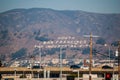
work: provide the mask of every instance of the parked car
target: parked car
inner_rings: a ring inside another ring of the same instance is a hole
[[[77,69],[81,67],[78,65],[71,65],[70,68],[75,69]]]
[[[43,69],[43,66],[33,66],[32,69]]]
[[[105,65],[101,67],[103,68],[101,69],[113,69],[113,67],[107,65]]]

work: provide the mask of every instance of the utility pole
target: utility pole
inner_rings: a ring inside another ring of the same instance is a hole
[[[92,80],[92,74],[91,76],[92,68],[92,49],[93,45],[92,38],[95,37],[100,37],[98,36],[93,35],[95,36],[93,36],[91,32],[90,35],[84,35],[84,37],[90,37],[90,48],[89,61],[90,61],[89,64],[89,80]]]
[[[60,47],[60,80],[62,80],[62,47]]]
[[[42,50],[40,46],[39,49],[39,65],[41,69],[41,52]]]
[[[110,45],[106,44],[105,43],[106,48],[107,46],[109,51],[108,54],[109,56],[108,61],[109,59],[109,65],[111,65],[111,60],[110,56],[111,57],[110,53],[111,55],[111,50]]]
[[[92,45],[93,47],[92,42],[92,32],[90,35],[90,50],[89,61],[90,59],[89,68],[89,80],[92,80],[91,75],[92,63]]]

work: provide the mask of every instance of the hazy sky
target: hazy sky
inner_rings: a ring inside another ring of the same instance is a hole
[[[25,9],[32,8],[49,8],[57,10],[80,10],[92,12],[103,13],[120,13],[120,0],[0,0],[0,12],[3,12],[11,9],[22,8],[27,8]]]

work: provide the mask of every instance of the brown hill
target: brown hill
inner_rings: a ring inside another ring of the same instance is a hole
[[[52,9],[44,9],[44,8],[32,8],[32,9],[14,9],[14,10],[11,10],[6,12],[0,13],[0,54],[1,54],[1,57],[2,59],[9,59],[9,58],[12,58],[15,59],[15,58],[23,57],[23,56],[27,56],[27,54],[34,54],[34,45],[39,43],[37,43],[45,40],[53,40],[56,39],[58,36],[75,36],[83,37],[84,34],[89,34],[91,31],[93,34],[98,35],[105,40],[105,41],[111,43],[115,41],[118,41],[120,39],[120,35],[119,34],[120,33],[120,14],[99,14],[99,13],[89,13],[89,12],[83,12],[83,11],[67,11],[66,9],[65,11],[52,10]],[[71,52],[69,53],[69,51],[68,51],[68,54],[67,54],[69,57],[75,57],[75,55],[80,55],[78,56],[79,57],[81,56],[82,52],[77,52],[78,54],[76,54],[74,52]],[[68,55],[68,54],[71,54],[74,53],[75,55]],[[45,56],[44,54],[43,56]]]

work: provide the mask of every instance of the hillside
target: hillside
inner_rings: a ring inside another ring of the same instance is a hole
[[[62,11],[49,9],[41,8],[33,8],[29,9],[16,9],[0,13],[0,50],[1,58],[7,60],[13,59],[11,58],[20,56],[18,57],[26,56],[30,55],[34,53],[34,45],[37,44],[42,41],[41,38],[44,40],[53,40],[57,38],[59,36],[75,36],[83,37],[83,35],[88,34],[91,32],[96,35],[98,35],[102,38],[108,43],[111,43],[120,39],[120,34],[119,36],[120,30],[120,14],[106,14],[92,13],[81,11],[68,11],[66,10]],[[73,57],[73,54],[72,56],[68,49],[68,54],[67,54],[69,57]],[[55,57],[59,55],[57,53],[50,57],[56,56]],[[81,56],[82,52],[81,54],[77,54],[78,55],[77,57]],[[47,53],[46,55],[43,56],[47,56]],[[14,54],[18,53],[17,54],[17,55]],[[74,56],[75,57],[76,53]]]

